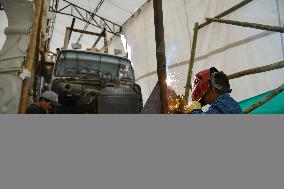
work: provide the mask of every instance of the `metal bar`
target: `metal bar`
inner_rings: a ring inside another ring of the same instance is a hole
[[[43,4],[43,0],[38,0],[36,1],[35,10],[35,15],[33,21],[32,28],[30,36],[29,48],[26,61],[24,65],[25,69],[30,70],[28,71],[32,72],[34,64],[34,60],[36,51],[36,41],[38,33],[38,28],[41,26],[39,25],[42,14]],[[25,79],[23,82],[22,88],[21,91],[21,95],[19,105],[19,109],[18,113],[24,113],[26,109],[29,102],[29,97],[30,81],[29,79]]]
[[[197,46],[198,30],[199,24],[197,23],[195,23],[193,39],[191,51],[191,56],[190,58],[188,71],[187,82],[185,88],[185,98],[186,102],[188,102],[189,92],[190,89],[192,88],[191,83],[193,67],[195,58],[196,46]]]
[[[215,22],[227,24],[239,26],[243,27],[247,27],[251,28],[264,30],[269,31],[284,33],[284,27],[274,26],[260,24],[256,23],[240,22],[241,21],[228,20],[213,18],[206,18],[206,20],[213,22]]]
[[[101,27],[101,26],[94,18],[93,16],[92,19],[95,23],[96,25],[97,23],[97,27]]]
[[[227,10],[221,13],[214,17],[215,18],[221,18],[239,9],[244,6],[253,1],[254,0],[245,0]],[[200,24],[198,29],[200,29],[210,24],[211,23],[213,22],[207,21],[205,22],[201,24]]]
[[[281,85],[281,86],[274,90],[266,97],[264,98],[252,105],[243,112],[247,114],[249,113],[256,109],[264,104],[268,102],[278,95],[279,94],[284,91],[284,84]]]
[[[168,95],[167,82],[166,84],[167,78],[166,62],[165,51],[164,30],[163,21],[163,17],[162,0],[153,0],[154,16],[155,33],[156,47],[157,68],[158,79],[158,83],[160,87],[160,93],[161,109],[161,113],[163,114],[167,114],[168,112]]]
[[[245,76],[254,74],[261,73],[274,70],[284,68],[284,61],[282,61],[268,65],[260,67],[250,69],[242,71],[232,74],[228,75],[228,79],[233,80],[231,79],[239,78]]]
[[[56,11],[58,11],[59,12],[64,10],[70,6],[72,5],[69,4],[64,7]]]
[[[106,29],[104,28],[101,34],[101,36],[99,36],[92,47],[92,48],[96,48],[95,47],[98,43],[102,36],[103,37],[105,35]]]
[[[75,9],[81,17],[83,21],[84,20],[86,22],[88,22],[80,12],[77,7],[74,6]]]
[[[108,24],[113,24],[116,28],[120,28],[116,31],[111,28],[108,28],[107,31],[108,32],[113,34],[117,36],[121,36],[120,35],[118,32],[118,31],[122,31],[122,26],[102,17],[92,13],[89,11],[77,5],[66,0],[61,0],[69,5],[66,6],[69,6],[70,6],[76,10],[82,18],[81,18],[73,13],[73,11],[67,10],[65,5],[65,7],[59,10],[58,9],[54,9],[51,5],[49,8],[50,12],[59,13],[59,14],[68,15],[74,17],[87,23],[88,23],[88,20],[85,19],[82,15],[88,14],[90,15],[90,19],[89,20],[91,20],[89,24],[93,26],[98,28],[103,29],[103,27],[96,22],[95,19],[95,18],[100,19],[107,23]],[[91,22],[92,20],[96,23],[97,24],[95,24]],[[103,2],[102,0],[101,2]]]

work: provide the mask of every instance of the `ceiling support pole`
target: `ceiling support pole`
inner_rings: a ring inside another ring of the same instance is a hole
[[[153,0],[154,14],[155,35],[156,45],[156,51],[157,65],[158,83],[160,87],[161,112],[163,114],[167,114],[168,112],[168,102],[167,75],[166,64],[165,49],[164,32],[163,19],[162,0]]]

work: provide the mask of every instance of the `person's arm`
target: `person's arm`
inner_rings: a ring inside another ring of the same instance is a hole
[[[222,114],[222,113],[219,109],[214,106],[210,106],[207,111],[206,111],[202,114]]]
[[[218,106],[214,105],[211,105],[208,109],[207,111],[203,112],[202,109],[201,104],[198,102],[194,102],[196,101],[189,103],[186,107],[186,112],[190,114],[220,114],[222,113]]]

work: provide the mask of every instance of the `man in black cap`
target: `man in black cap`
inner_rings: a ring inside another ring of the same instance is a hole
[[[59,106],[58,100],[58,96],[55,92],[51,91],[47,91],[43,93],[37,103],[32,104],[26,109],[25,114],[47,114],[48,112],[48,110],[50,110],[55,106]]]

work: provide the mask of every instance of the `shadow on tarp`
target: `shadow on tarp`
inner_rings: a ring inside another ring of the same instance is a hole
[[[250,112],[250,114],[284,114],[284,92],[282,92],[272,99],[266,103],[254,110],[255,111]],[[242,109],[244,110],[246,109],[255,103],[259,101],[269,95],[272,91],[268,91],[268,92],[262,94],[239,102]]]

